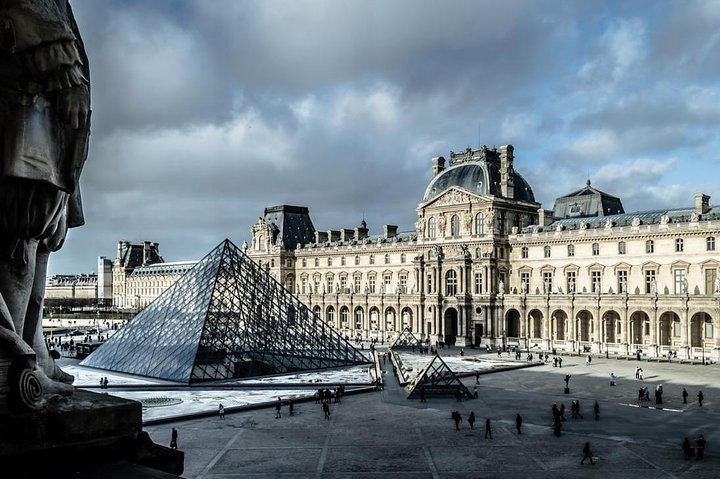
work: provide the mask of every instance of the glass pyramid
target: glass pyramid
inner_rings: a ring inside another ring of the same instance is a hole
[[[427,396],[453,396],[459,388],[464,397],[470,397],[470,393],[467,388],[457,376],[442,359],[437,353],[434,358],[428,363],[406,387],[408,398],[419,396],[421,387],[424,387]]]
[[[392,344],[389,349],[410,349],[419,346],[419,340],[414,336],[409,328],[404,328],[398,337]]]
[[[250,377],[273,374],[352,366],[369,363],[368,359],[297,299],[230,241],[226,239],[79,365],[185,383]]]

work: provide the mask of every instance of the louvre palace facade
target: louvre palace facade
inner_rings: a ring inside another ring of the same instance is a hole
[[[284,205],[269,207],[252,227],[252,241],[242,249],[312,310],[350,338],[392,340],[405,327],[421,338],[461,346],[488,344],[535,350],[591,351],[597,354],[663,356],[674,350],[679,358],[717,358],[720,309],[720,262],[716,257],[716,242],[720,237],[720,207],[711,208],[708,195],[696,193],[694,206],[674,209],[626,213],[619,198],[596,189],[590,184],[556,199],[552,210],[546,210],[535,200],[532,188],[515,169],[514,147],[508,145],[495,149],[468,150],[432,159],[432,178],[417,208],[416,231],[400,233],[394,225],[385,225],[381,235],[369,235],[364,221],[358,227],[316,231],[306,207]]]

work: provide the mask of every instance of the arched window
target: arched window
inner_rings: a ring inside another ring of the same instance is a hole
[[[478,213],[475,217],[475,233],[478,235],[484,235],[485,225],[485,215],[482,213]]]
[[[437,234],[437,223],[436,218],[432,217],[431,217],[428,222],[428,239],[435,239]]]
[[[513,219],[513,226],[518,228],[519,230],[520,226],[520,215],[518,214],[514,214]]]
[[[595,256],[599,255],[600,251],[600,248],[598,243],[593,243],[592,246],[592,255]]]
[[[406,255],[407,254],[403,253],[401,255],[401,263],[406,263]]]
[[[355,265],[360,265],[360,256],[355,256]]]
[[[457,292],[457,278],[455,270],[447,270],[446,277],[446,296],[455,296]]]
[[[575,256],[575,248],[573,244],[571,244],[567,246],[567,254],[570,258],[571,257]]]
[[[458,237],[459,235],[459,219],[457,215],[453,215],[451,218],[451,236],[454,237]]]
[[[385,264],[389,264],[390,262],[390,256],[389,254],[385,254],[384,258],[384,262]]]
[[[551,256],[551,247],[546,245],[544,248],[544,257],[546,258],[550,258]]]
[[[329,306],[326,311],[326,322],[330,324],[333,324],[334,320],[334,315],[335,311],[333,306]]]
[[[341,327],[346,328],[348,327],[349,315],[349,311],[347,307],[343,306],[340,311],[340,313]]]
[[[364,315],[364,311],[362,307],[357,307],[359,308],[356,308],[354,313],[355,327],[357,329],[363,329]]]

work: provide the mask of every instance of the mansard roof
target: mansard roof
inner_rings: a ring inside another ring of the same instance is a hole
[[[553,210],[553,217],[558,219],[588,217],[599,217],[613,215],[624,214],[624,209],[619,198],[601,191],[591,186],[590,180],[588,179],[585,187],[564,196],[557,198]]]
[[[273,231],[273,243],[277,244],[279,237],[285,250],[291,250],[296,248],[298,244],[303,245],[314,241],[315,229],[309,214],[309,209],[306,207],[286,205],[279,205],[270,207],[264,209],[264,219],[266,223],[270,224]]]

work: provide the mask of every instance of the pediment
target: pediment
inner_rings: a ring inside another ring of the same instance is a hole
[[[648,269],[659,269],[660,265],[660,264],[657,263],[652,261],[648,261],[644,263],[641,266],[643,270]]]
[[[567,272],[570,271],[579,271],[579,266],[571,263],[572,264],[566,265],[563,269],[563,271]]]
[[[457,186],[452,186],[442,193],[426,203],[420,205],[421,208],[426,208],[432,206],[465,205],[483,198],[482,196],[469,192]]]
[[[701,267],[704,268],[715,268],[720,267],[720,263],[716,260],[712,259],[709,259],[701,263]]]
[[[614,271],[623,270],[630,270],[633,266],[625,262],[620,262],[612,266]]]
[[[599,271],[597,270],[603,271],[605,267],[605,265],[596,262],[591,264],[587,266],[588,271]]]
[[[678,260],[673,262],[670,264],[671,269],[687,269],[690,267],[690,263],[687,262],[682,260]]]

